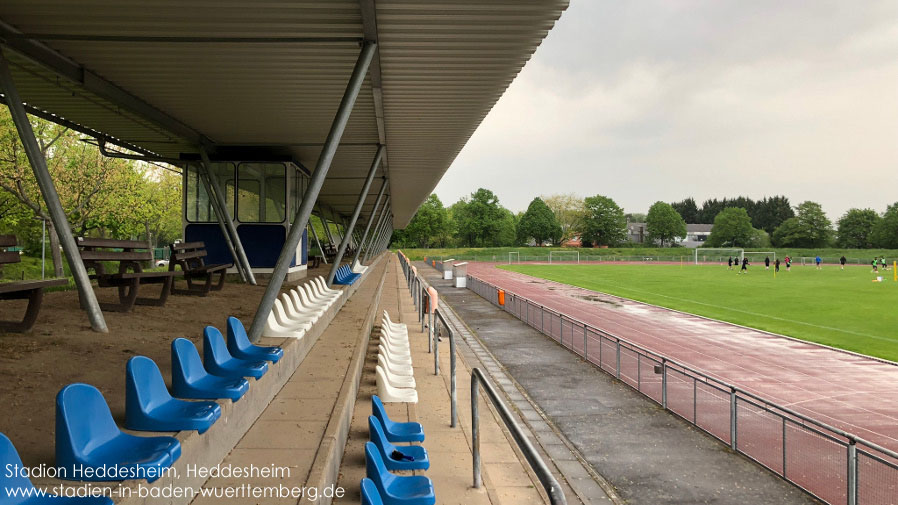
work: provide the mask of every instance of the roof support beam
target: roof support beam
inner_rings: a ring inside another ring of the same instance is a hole
[[[384,178],[375,203],[370,216],[368,217],[365,229],[358,243],[353,260],[349,263],[352,267],[357,264],[363,247],[368,237],[368,234],[374,221],[374,216],[377,215],[387,184],[387,179]]]
[[[171,133],[188,141],[192,144],[212,147],[211,141],[196,130],[99,76],[41,43],[28,38],[7,23],[0,21],[0,41],[11,49],[52,71],[58,75],[81,86],[86,90],[157,124]]]
[[[371,255],[371,252],[375,245],[385,224],[387,216],[391,210],[391,204],[388,197],[385,203],[383,211],[375,228],[375,232],[368,244],[362,262],[367,263]]]
[[[376,42],[365,42],[356,62],[327,137],[326,143],[320,154],[314,171],[286,239],[250,328],[249,336],[252,341],[257,341],[261,335],[274,303],[279,293],[300,240],[329,169],[362,85],[377,46]]]
[[[205,147],[199,146],[201,158],[201,164],[209,181],[207,190],[211,189],[210,195],[217,204],[218,209],[216,213],[227,243],[242,279],[252,285],[256,285],[256,281],[246,254],[226,202],[224,194],[217,177],[213,172],[211,162]]]
[[[337,270],[351,240],[361,209],[382,159],[384,152],[384,146],[380,146],[377,151],[362,189],[359,194],[358,200],[352,215],[332,266],[327,277],[327,286],[332,286]]]
[[[314,239],[315,239],[319,252],[321,255],[321,260],[325,263],[323,264],[328,264],[325,254],[317,233],[314,226],[309,223],[308,228],[310,229]]]
[[[108,328],[79,252],[73,234],[47,166],[46,160],[37,142],[22,101],[13,81],[2,46],[0,46],[0,88],[8,99],[7,104],[50,215],[51,220],[64,251],[78,290],[82,307],[87,311],[91,326],[94,331],[108,333]]]

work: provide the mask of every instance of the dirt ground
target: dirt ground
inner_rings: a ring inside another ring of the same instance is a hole
[[[0,431],[10,438],[27,466],[54,463],[55,396],[62,387],[74,382],[88,383],[98,388],[104,395],[117,422],[122,425],[124,420],[125,366],[129,357],[143,355],[155,360],[169,384],[171,371],[170,344],[175,338],[184,337],[194,342],[202,353],[202,329],[209,324],[224,330],[227,316],[236,316],[248,327],[264,290],[264,280],[257,286],[245,285],[229,278],[223,290],[204,297],[171,295],[164,307],[137,306],[129,313],[104,312],[110,333],[102,334],[91,331],[85,311],[80,310],[76,291],[45,293],[42,309],[32,333],[0,333],[0,403],[5,408],[0,420]],[[0,318],[11,319],[24,313],[25,301],[2,301],[0,305]],[[116,288],[103,288],[95,291],[101,302],[117,302]],[[141,286],[141,295],[158,296],[160,285]],[[310,275],[327,275],[323,267],[310,271]]]

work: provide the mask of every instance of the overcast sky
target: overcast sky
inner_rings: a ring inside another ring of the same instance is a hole
[[[699,203],[713,197],[787,195],[794,205],[805,200],[818,201],[834,221],[851,207],[871,207],[880,212],[898,199],[898,1],[894,0],[750,0],[572,0],[571,5],[462,151],[435,191],[447,206],[481,186],[496,191],[502,204],[514,211],[524,210],[534,196],[570,192],[583,196],[603,194],[613,198],[628,212],[645,212],[655,200],[671,202],[691,196]]]

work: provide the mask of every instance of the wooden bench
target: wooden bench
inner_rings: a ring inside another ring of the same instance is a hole
[[[208,254],[203,241],[196,242],[180,243],[170,245],[171,256],[169,263],[169,271],[175,271],[176,266],[180,266],[187,283],[187,289],[177,289],[174,282],[172,285],[172,293],[199,296],[205,296],[212,290],[221,290],[224,284],[227,271],[233,264],[219,264],[205,265],[205,258]],[[219,274],[218,283],[213,285],[213,279],[216,273]],[[203,284],[194,284],[195,279],[205,280]]]
[[[308,257],[307,268],[313,269],[319,267],[321,263],[321,257],[316,255],[309,255]]]
[[[95,274],[90,275],[91,279],[96,279],[99,287],[118,287],[119,304],[100,303],[104,311],[129,312],[135,304],[142,305],[164,306],[171,289],[174,277],[183,275],[182,272],[170,271],[158,271],[144,272],[142,262],[153,262],[153,253],[147,242],[140,241],[87,238],[80,237],[77,242],[85,268],[94,270]],[[163,284],[159,298],[138,298],[139,287],[144,284]],[[110,273],[105,270],[104,262],[119,262],[118,272]]]
[[[50,279],[46,280],[25,280],[0,283],[0,300],[27,299],[28,303],[24,317],[21,321],[0,321],[0,331],[13,332],[26,332],[32,329],[41,307],[44,288],[48,287],[68,285],[68,279]],[[20,262],[20,254],[15,251],[8,251],[7,248],[16,246],[16,238],[12,235],[0,235],[0,266]]]

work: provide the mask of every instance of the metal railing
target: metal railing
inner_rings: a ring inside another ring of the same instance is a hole
[[[457,261],[487,262],[507,264],[516,263],[576,264],[591,263],[673,263],[695,264],[695,256],[694,249],[680,248],[671,249],[671,253],[661,254],[634,254],[628,255],[598,254],[590,254],[588,249],[580,250],[579,261],[574,248],[566,251],[551,251],[557,254],[569,252],[568,256],[562,255],[550,256],[550,252],[541,252],[536,247],[533,251],[513,252],[517,255],[511,258],[508,253],[492,255],[476,254],[459,254],[451,256]],[[698,264],[727,264],[728,255],[717,254],[701,254],[702,249],[699,249]],[[441,272],[444,270],[443,257],[428,257],[424,260],[434,268]],[[853,265],[870,265],[871,258],[864,258],[852,257],[846,258],[846,263]],[[794,256],[793,266],[812,265],[814,257],[804,257]],[[839,265],[839,257],[822,256],[823,264],[832,265]],[[757,258],[752,262],[758,264],[763,262],[763,258],[753,257]],[[745,251],[745,255],[755,255],[756,251]],[[782,258],[778,252],[776,256]],[[436,261],[435,265],[430,262]]]
[[[479,368],[474,367],[471,373],[471,402],[473,470],[473,488],[480,488],[482,484],[481,469],[479,417],[479,391],[481,386],[494,406],[547,493],[550,503],[554,505],[566,505],[566,500],[559,484],[530,441],[525,435],[508,408],[499,396],[494,386]]]
[[[788,481],[825,502],[834,505],[893,505],[898,503],[898,453],[763,398],[624,339],[508,291],[504,291],[504,306],[499,304],[498,290],[503,289],[468,274],[468,289],[508,312],[703,431],[757,462]]]
[[[486,378],[478,368],[473,368],[471,377],[472,419],[472,452],[474,480],[474,487],[479,488],[482,484],[480,466],[479,406],[478,402],[479,390],[481,386],[499,413],[514,439],[543,486],[552,505],[566,505],[566,499],[558,483],[538,453],[512,416],[511,412],[499,396],[491,382]],[[437,307],[433,312],[440,326],[438,331],[432,332],[429,339],[433,344],[435,363],[435,374],[439,374],[438,347],[440,330],[445,329],[448,333],[450,345],[450,390],[451,414],[450,427],[458,427],[456,377],[456,349],[455,332]],[[420,317],[423,319],[423,297],[428,284],[413,272],[400,250],[398,256],[411,293],[416,303]]]

